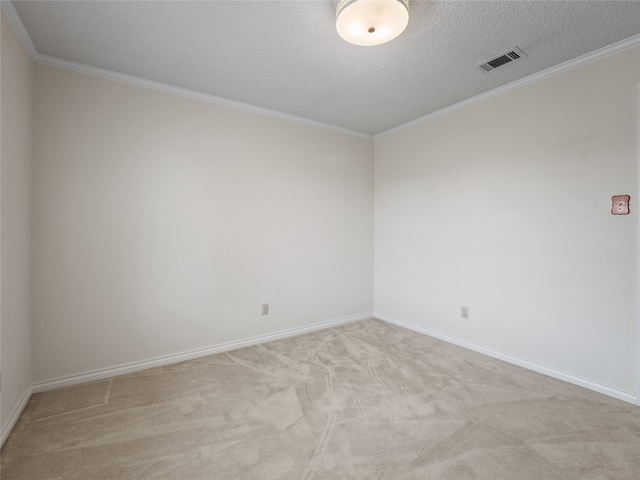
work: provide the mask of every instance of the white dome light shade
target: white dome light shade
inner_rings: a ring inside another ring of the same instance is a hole
[[[336,26],[339,34],[344,40],[355,45],[372,46],[383,44],[399,36],[405,29],[409,22],[408,0],[343,0],[338,4]]]

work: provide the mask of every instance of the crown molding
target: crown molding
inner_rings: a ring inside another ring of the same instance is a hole
[[[372,141],[374,136],[294,115],[223,98],[200,92],[108,70],[62,59],[52,56],[38,53],[20,18],[11,1],[1,1],[0,6],[29,55],[34,62],[57,67],[111,80],[180,96],[260,115],[307,126],[362,139]]]
[[[38,53],[20,18],[12,2],[10,1],[0,1],[0,8],[4,13],[31,59],[33,62],[38,54]]]
[[[37,54],[34,60],[37,63],[43,64],[128,84],[201,101],[260,115],[333,132],[371,141],[373,136],[290,114],[228,99],[188,89],[146,79],[139,77],[120,73],[76,62],[69,61],[45,54]]]
[[[0,1],[1,7],[29,55],[34,62],[44,64],[137,86],[151,89],[273,118],[367,140],[378,140],[428,122],[443,116],[562,73],[625,50],[640,45],[640,34],[636,35],[537,73],[494,89],[372,136],[370,135],[298,116],[223,98],[212,95],[112,71],[62,59],[48,55],[38,53],[11,1]]]
[[[640,34],[628,38],[571,60],[494,89],[458,103],[434,112],[398,126],[377,134],[373,137],[375,141],[436,119],[443,116],[526,86],[546,79],[603,58],[640,45]]]

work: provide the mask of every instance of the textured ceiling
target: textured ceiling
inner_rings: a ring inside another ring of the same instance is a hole
[[[12,2],[39,53],[185,88],[281,112],[372,135],[384,131],[472,97],[640,33],[640,2],[614,1],[410,1],[410,23],[405,33],[390,43],[375,47],[358,47],[344,42],[335,31],[335,1],[231,1],[114,1],[22,1]],[[516,45],[529,56],[490,73],[482,73],[473,66]]]

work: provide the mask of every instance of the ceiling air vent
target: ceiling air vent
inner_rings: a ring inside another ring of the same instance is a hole
[[[510,50],[483,63],[477,65],[475,66],[485,72],[489,72],[506,64],[513,62],[527,56],[526,54],[516,47],[515,47]]]

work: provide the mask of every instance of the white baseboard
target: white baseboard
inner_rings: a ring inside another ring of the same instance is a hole
[[[23,411],[32,395],[33,391],[32,386],[29,386],[18,403],[15,407],[7,423],[0,433],[0,449],[3,446],[9,435],[15,426]]]
[[[394,319],[382,314],[374,313],[374,318],[430,336],[486,355],[527,369],[592,390],[617,399],[634,404],[638,405],[638,399],[636,394],[622,390],[591,380],[575,375],[509,355],[450,336],[407,322]]]
[[[357,321],[373,318],[373,313],[364,313],[358,315],[341,318],[305,326],[252,337],[246,339],[220,344],[213,346],[155,358],[138,362],[134,362],[113,367],[86,372],[82,374],[69,376],[47,381],[33,383],[27,390],[13,412],[8,422],[1,432],[0,449],[9,436],[32,395],[32,394],[60,388],[82,384],[165,365],[171,364],[241,348],[299,335]]]
[[[364,313],[358,315],[336,319],[305,326],[252,337],[245,339],[216,345],[209,347],[164,356],[142,361],[129,363],[103,369],[95,370],[76,375],[68,376],[46,381],[37,382],[32,385],[33,394],[59,388],[82,384],[156,367],[175,363],[228,351],[240,348],[304,334],[373,317],[373,313]]]

